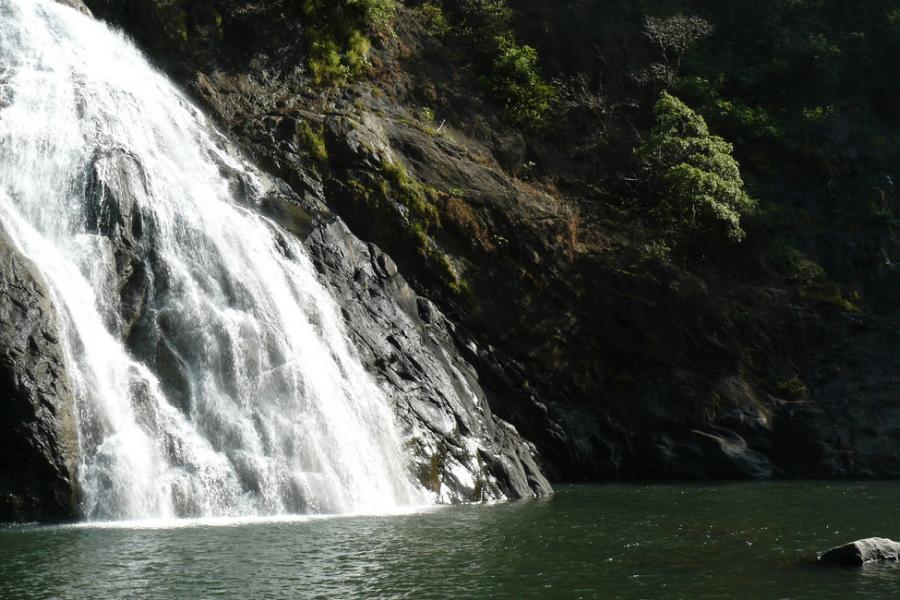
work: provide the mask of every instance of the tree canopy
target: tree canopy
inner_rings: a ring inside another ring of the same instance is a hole
[[[673,238],[718,236],[735,241],[743,240],[745,233],[741,226],[741,217],[753,208],[754,202],[746,192],[738,164],[732,155],[732,146],[722,138],[711,134],[704,119],[676,97],[663,92],[654,108],[655,123],[648,139],[638,150],[638,155],[647,171],[650,188],[649,198],[654,214],[664,222]]]

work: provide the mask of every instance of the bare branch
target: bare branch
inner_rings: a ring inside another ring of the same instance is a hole
[[[659,47],[666,65],[673,74],[673,78],[677,75],[684,54],[701,40],[710,36],[714,30],[713,25],[701,17],[678,14],[673,16],[663,18],[650,16],[646,17],[644,27],[644,35],[653,43]]]

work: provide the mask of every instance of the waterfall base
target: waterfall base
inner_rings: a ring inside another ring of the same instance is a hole
[[[93,20],[47,0],[0,0],[0,224],[9,234],[8,268],[0,271],[6,319],[0,349],[6,352],[11,400],[2,405],[14,430],[0,478],[10,483],[8,519],[58,519],[75,514],[97,521],[318,514],[387,513],[429,502],[488,501],[548,494],[551,489],[533,460],[534,450],[507,424],[494,419],[473,369],[459,356],[451,325],[429,301],[414,294],[388,256],[358,240],[326,205],[320,183],[290,186],[262,173],[245,159],[180,90],[155,70],[127,39]]]

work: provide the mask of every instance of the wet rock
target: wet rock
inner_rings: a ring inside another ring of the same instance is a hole
[[[339,301],[349,332],[366,366],[375,374],[393,406],[415,461],[415,471],[424,485],[436,493],[443,502],[479,501],[505,497],[513,499],[549,495],[553,490],[536,463],[534,446],[522,439],[514,427],[494,417],[475,369],[462,358],[454,344],[449,322],[432,303],[416,294],[404,279],[391,259],[375,246],[356,239],[343,222],[329,215],[323,204],[315,205],[294,195],[291,200],[310,213],[319,213],[318,226],[303,239],[323,280]]]
[[[96,154],[90,163],[85,188],[85,200],[87,208],[86,228],[89,232],[104,236],[108,239],[114,254],[120,299],[118,315],[108,315],[109,324],[114,329],[118,329],[125,338],[129,338],[136,324],[141,320],[153,287],[153,272],[151,260],[152,223],[147,223],[139,208],[138,198],[147,194],[145,173],[138,160],[122,149],[111,149]]]
[[[58,343],[59,335],[55,312],[44,284],[34,265],[16,250],[5,232],[0,228],[0,359],[0,522],[54,521],[71,519],[76,513],[77,499],[74,473],[77,448],[73,393],[68,379],[62,350]]]
[[[867,538],[829,549],[819,557],[817,562],[822,565],[837,566],[858,567],[870,562],[887,561],[897,561],[900,557],[900,543],[884,538]]]
[[[740,436],[734,432],[726,429],[720,429],[713,431],[692,431],[692,448],[696,453],[696,457],[705,463],[702,467],[702,471],[712,478],[729,478],[770,479],[773,475],[773,467],[769,459],[764,455],[748,447],[747,442]]]
[[[55,1],[63,5],[68,6],[88,16],[92,16],[90,9],[80,0],[57,0]]]
[[[536,448],[521,438],[514,428],[493,416],[475,370],[458,354],[448,321],[434,304],[418,296],[401,274],[396,263],[375,245],[364,243],[326,206],[323,189],[304,165],[295,168],[297,182],[304,181],[302,196],[281,180],[269,177],[258,210],[303,241],[325,285],[333,292],[359,355],[384,389],[405,434],[417,476],[446,503],[549,495],[553,491],[535,461]],[[116,152],[96,157],[89,174],[86,199],[91,207],[87,229],[108,239],[115,253],[121,298],[119,315],[130,351],[158,375],[164,390],[173,403],[188,412],[192,401],[184,361],[175,350],[180,332],[168,326],[165,310],[143,311],[144,306],[155,306],[166,292],[165,272],[155,266],[153,223],[141,217],[135,198],[146,191],[132,188],[130,182],[142,182],[142,166],[126,153]],[[347,147],[368,157],[370,144],[363,135]]]

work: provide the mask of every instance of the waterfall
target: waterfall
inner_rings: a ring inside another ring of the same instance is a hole
[[[0,0],[0,224],[44,277],[59,315],[61,341],[75,392],[79,439],[78,473],[84,518],[94,520],[387,511],[424,501],[422,493],[412,481],[400,434],[385,396],[359,362],[347,338],[336,303],[319,282],[302,245],[261,214],[257,207],[268,191],[268,179],[247,163],[182,92],[156,71],[124,36],[85,16],[47,0]]]

